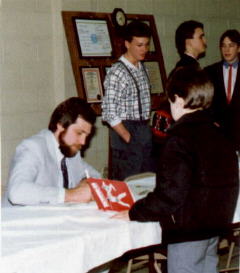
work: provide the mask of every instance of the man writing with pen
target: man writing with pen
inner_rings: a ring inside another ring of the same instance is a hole
[[[76,97],[72,97],[58,105],[52,114],[48,128],[41,131],[39,133],[24,140],[17,146],[16,151],[11,164],[8,185],[7,197],[12,205],[20,205],[54,204],[68,202],[88,202],[92,200],[90,189],[86,181],[86,172],[92,177],[100,178],[100,173],[87,163],[81,158],[80,151],[91,132],[96,118],[95,114],[88,104],[81,99]]]

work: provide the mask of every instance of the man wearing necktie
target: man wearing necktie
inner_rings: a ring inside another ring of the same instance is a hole
[[[240,43],[240,32],[234,29],[232,29],[224,32],[221,37],[219,45],[222,57],[222,61],[213,64],[205,68],[209,75],[214,85],[214,96],[212,104],[212,112],[214,116],[215,121],[221,126],[224,132],[231,140],[235,146],[236,150],[240,151],[240,67],[239,63]]]
[[[87,139],[91,133],[96,118],[95,114],[89,105],[84,101],[77,97],[72,97],[58,105],[52,114],[49,124],[48,129],[44,129],[37,134],[22,141],[17,147],[11,166],[8,187],[8,199],[12,204],[17,205],[58,204],[56,203],[73,202],[81,203],[91,201],[92,197],[90,189],[86,180],[86,173],[92,177],[100,178],[100,173],[87,163],[81,158],[80,151],[86,143]]]

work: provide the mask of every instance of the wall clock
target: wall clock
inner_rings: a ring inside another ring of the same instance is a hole
[[[125,12],[120,8],[115,8],[112,13],[111,16],[113,24],[116,28],[120,29],[124,27],[125,27],[125,26],[127,22],[127,20]]]

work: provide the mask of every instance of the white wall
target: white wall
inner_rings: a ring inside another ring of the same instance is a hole
[[[2,184],[4,185],[6,182],[10,159],[11,158],[16,146],[22,139],[35,133],[41,128],[47,126],[50,112],[54,106],[55,102],[53,79],[54,74],[53,57],[53,38],[51,1],[21,0],[4,0],[1,4],[1,66],[2,70],[1,77],[1,107],[2,105],[1,118],[2,122],[1,139],[2,148],[1,155]]]
[[[3,187],[6,183],[9,163],[16,146],[22,139],[35,133],[47,126],[50,114],[57,103],[68,97],[77,95],[73,74],[60,12],[64,10],[92,11],[101,12],[111,12],[116,6],[124,9],[126,13],[132,13],[153,14],[156,22],[165,62],[167,73],[172,69],[178,58],[174,44],[174,34],[177,27],[182,21],[192,19],[198,20],[204,23],[208,42],[207,56],[201,61],[202,67],[219,59],[218,40],[223,31],[229,28],[240,28],[240,0],[145,0],[4,0],[0,1],[1,8],[0,25],[0,61],[1,110],[0,114],[1,122],[1,177]],[[107,165],[108,141],[108,133],[107,128],[102,126],[100,117],[97,122],[97,133],[91,142],[91,146],[86,153],[86,160],[100,170]]]

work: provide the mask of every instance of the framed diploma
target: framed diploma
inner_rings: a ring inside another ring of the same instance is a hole
[[[91,103],[95,103],[100,102],[102,101],[103,93],[103,92],[100,75],[99,68],[93,67],[89,68],[81,68],[84,86],[87,102]]]
[[[102,56],[106,57],[108,56],[112,56],[112,47],[108,29],[107,21],[105,20],[78,19],[76,17],[75,22],[77,33],[80,49],[82,57],[92,57],[96,56],[100,57]]]
[[[161,76],[158,62],[156,61],[145,61],[144,64],[147,70],[149,77],[151,85],[151,94],[159,94],[164,92],[164,90],[162,84]]]

